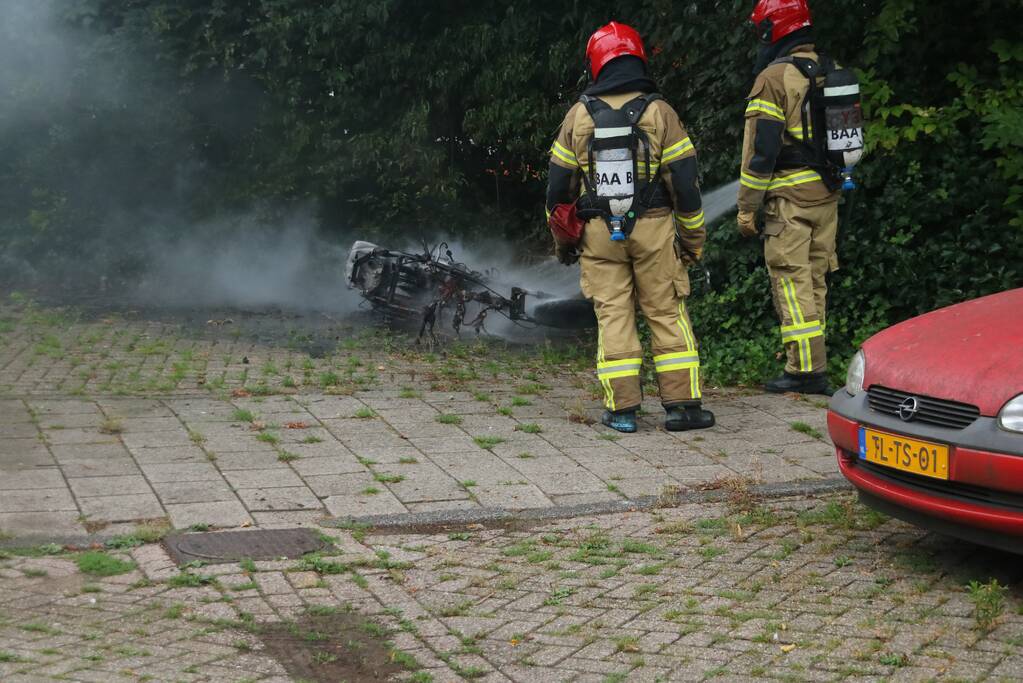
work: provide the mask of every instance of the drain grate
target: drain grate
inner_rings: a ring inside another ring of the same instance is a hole
[[[292,529],[280,529],[178,534],[169,535],[164,538],[164,544],[172,559],[180,566],[198,561],[210,564],[237,562],[244,559],[261,560],[271,560],[283,557],[294,558],[325,548],[326,544],[314,530],[302,528]]]

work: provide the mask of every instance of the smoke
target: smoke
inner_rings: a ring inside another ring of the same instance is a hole
[[[196,307],[225,307],[255,309],[279,307],[300,311],[313,311],[345,314],[355,310],[361,301],[344,283],[344,267],[348,247],[324,239],[317,234],[314,218],[306,213],[296,213],[273,225],[265,225],[255,216],[238,217],[230,221],[204,224],[186,238],[156,240],[149,245],[149,266],[134,289],[131,298],[134,303],[171,308]],[[208,240],[201,237],[203,232],[212,236]]]

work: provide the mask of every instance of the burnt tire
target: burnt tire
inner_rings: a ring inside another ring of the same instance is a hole
[[[531,314],[536,323],[548,327],[563,329],[589,329],[598,326],[592,303],[585,299],[579,298],[575,299],[558,299],[544,302],[536,306]]]

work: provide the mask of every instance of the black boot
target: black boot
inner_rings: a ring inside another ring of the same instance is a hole
[[[766,383],[764,388],[767,392],[780,394],[785,393],[816,394],[831,396],[833,392],[829,385],[827,376],[825,372],[795,375],[785,372],[783,375]]]
[[[715,418],[712,412],[703,409],[699,401],[667,408],[666,413],[665,429],[670,432],[678,432],[709,428],[715,426]]]
[[[637,410],[619,411],[620,412],[605,411],[601,421],[605,425],[619,432],[629,434],[638,432],[637,415]]]

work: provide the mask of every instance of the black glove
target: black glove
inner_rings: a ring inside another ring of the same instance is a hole
[[[565,266],[570,266],[578,262],[580,255],[577,248],[559,244],[555,244],[555,254],[558,261]]]

